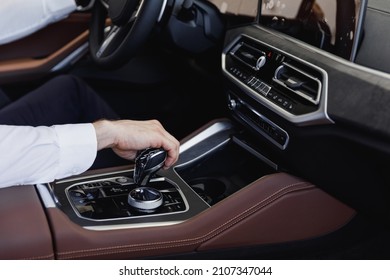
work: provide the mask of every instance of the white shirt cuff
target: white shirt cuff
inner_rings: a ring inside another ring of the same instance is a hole
[[[58,137],[60,152],[58,173],[55,177],[62,178],[82,173],[92,166],[97,154],[97,144],[96,133],[93,125],[88,123],[89,124],[81,124],[61,125],[53,126]]]

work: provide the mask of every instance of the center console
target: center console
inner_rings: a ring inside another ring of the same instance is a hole
[[[60,209],[75,223],[85,228],[92,230],[172,225],[185,221],[209,208],[265,174],[274,173],[277,165],[251,150],[234,135],[239,134],[231,121],[223,120],[214,123],[181,146],[180,158],[175,167],[169,170],[160,169],[157,173],[152,176],[146,185],[141,187],[133,181],[137,166],[132,166],[107,172],[101,171],[97,174],[86,174],[55,182],[39,188],[41,192],[48,192],[53,203],[46,203]]]
[[[56,259],[119,259],[187,257],[210,256],[209,253],[223,251],[224,256],[230,250],[235,257],[237,248],[248,248],[314,238],[336,230],[345,225],[356,214],[353,210],[339,202],[309,182],[280,171],[278,164],[260,152],[244,137],[241,127],[231,120],[220,119],[212,121],[182,140],[179,159],[172,168],[158,170],[143,187],[134,177],[135,166],[125,166],[92,171],[48,184],[36,186],[50,226]],[[247,250],[248,255],[254,252]]]

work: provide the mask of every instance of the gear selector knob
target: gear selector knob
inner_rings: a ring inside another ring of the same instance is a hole
[[[135,165],[133,177],[134,183],[141,187],[146,186],[149,182],[151,178],[159,169],[163,167],[167,156],[167,152],[161,148],[149,148],[139,152],[135,160]]]

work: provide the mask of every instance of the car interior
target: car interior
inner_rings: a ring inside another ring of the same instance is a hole
[[[390,3],[386,0],[183,0],[139,1],[91,0],[86,7],[80,7],[66,18],[22,39],[0,46],[0,107],[16,100],[58,75],[74,75],[85,81],[124,119],[156,119],[180,141],[180,158],[169,170],[160,169],[164,151],[151,151],[124,165],[89,170],[84,173],[45,184],[16,186],[0,189],[0,259],[52,259],[65,260],[94,259],[384,259],[390,258],[390,110],[390,36]]]

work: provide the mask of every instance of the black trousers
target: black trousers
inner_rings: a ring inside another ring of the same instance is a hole
[[[91,88],[84,82],[76,77],[69,75],[61,75],[49,81],[42,86],[0,109],[0,124],[11,125],[48,126],[62,124],[89,123],[101,119],[119,119],[119,117],[105,101]],[[91,169],[110,167],[120,165],[129,164],[129,162],[120,158],[110,150],[104,150],[99,152],[97,157]]]

